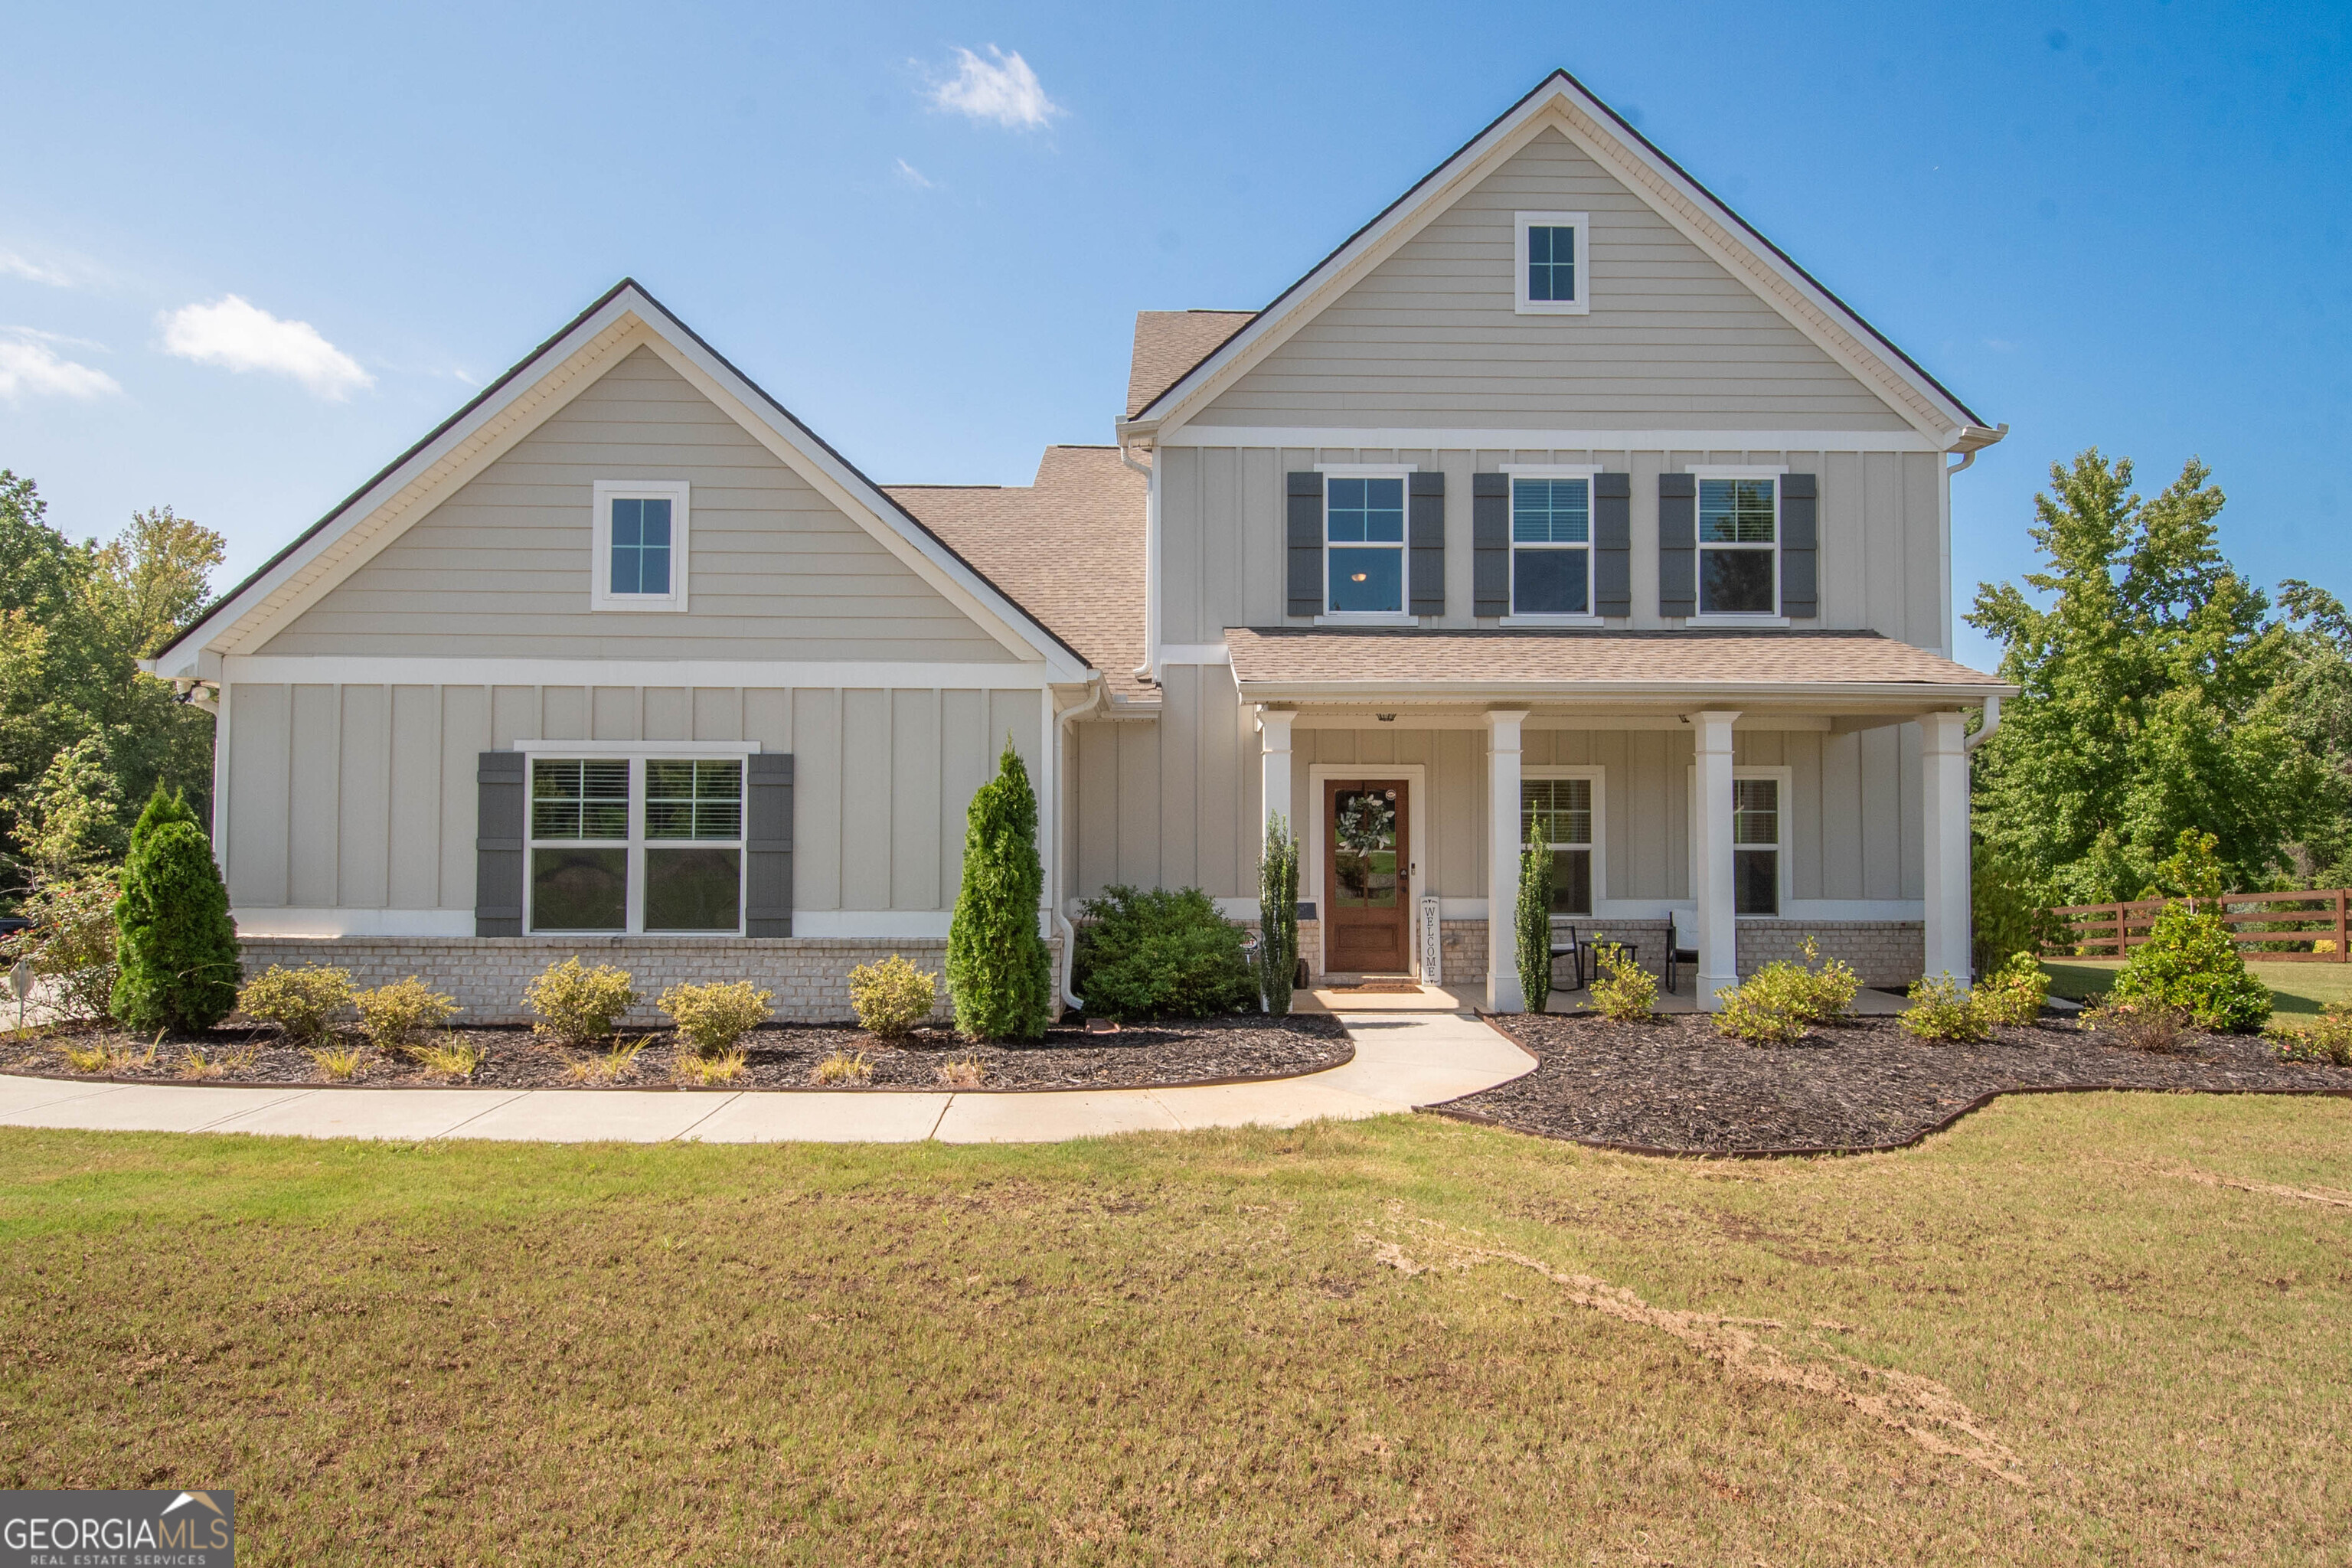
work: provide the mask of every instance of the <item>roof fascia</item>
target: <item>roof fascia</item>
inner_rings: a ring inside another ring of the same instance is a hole
[[[1801,702],[1809,706],[1862,704],[1875,711],[1892,701],[1913,705],[1922,711],[1957,704],[1976,705],[1989,697],[2011,698],[2021,689],[2002,683],[1849,682],[1784,682],[1465,680],[1386,683],[1374,680],[1291,681],[1243,679],[1235,683],[1243,700],[1340,700],[1355,703],[1434,702],[1479,698],[1538,700],[1681,700],[1695,703],[1732,701]]]

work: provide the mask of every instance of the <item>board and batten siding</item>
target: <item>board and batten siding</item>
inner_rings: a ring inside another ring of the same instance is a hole
[[[1910,430],[1903,416],[1557,130],[1547,128],[1275,349],[1188,423],[1197,426],[1434,426],[1528,429],[1736,429]],[[1590,214],[1589,314],[1525,316],[1515,311],[1515,212],[1573,211]]]
[[[565,740],[641,742],[656,755],[663,741],[754,741],[794,758],[794,910],[941,912],[952,907],[961,874],[965,810],[1010,735],[1033,776],[1039,776],[1043,697],[1037,690],[278,684],[237,682],[230,692],[226,848],[231,904],[240,910],[471,911],[475,901],[476,764],[478,752]]]
[[[797,660],[1011,661],[1010,651],[825,499],[648,347],[638,347],[399,536],[257,651],[273,655],[307,654]],[[686,613],[590,611],[592,486],[596,480],[683,479],[690,483],[689,609]]]
[[[1496,471],[1506,463],[1593,464],[1631,476],[1631,618],[1610,623],[1644,630],[1685,624],[1658,615],[1658,475],[1693,465],[1769,465],[1817,476],[1819,494],[1819,615],[1800,624],[1826,629],[1865,629],[1938,650],[1945,637],[1942,456],[1935,453],[1774,450],[1486,450],[1332,447],[1306,448],[1170,447],[1157,452],[1164,643],[1219,643],[1226,627],[1307,624],[1285,613],[1284,475],[1326,463],[1410,463],[1445,473],[1446,613],[1423,624],[1461,628],[1496,623],[1472,616],[1471,475]]]

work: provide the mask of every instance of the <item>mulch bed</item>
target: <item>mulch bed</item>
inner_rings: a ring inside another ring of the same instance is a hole
[[[2184,1036],[2180,1049],[2160,1053],[2138,1051],[2047,1016],[2038,1026],[1998,1029],[1994,1040],[1974,1044],[1923,1042],[1902,1031],[1892,1018],[1854,1018],[1830,1025],[1792,1047],[1758,1047],[1720,1037],[1708,1017],[1689,1015],[1624,1026],[1593,1016],[1516,1016],[1490,1020],[1539,1060],[1539,1067],[1517,1080],[1431,1109],[1536,1134],[1644,1153],[1734,1155],[1866,1152],[1906,1146],[2005,1092],[2113,1088],[2177,1091],[2352,1093],[2352,1069],[2280,1062],[2258,1037]]]
[[[745,1037],[748,1071],[724,1089],[806,1089],[817,1065],[838,1053],[864,1054],[873,1065],[870,1082],[829,1085],[844,1089],[939,1090],[942,1066],[978,1058],[983,1091],[1160,1087],[1291,1077],[1342,1065],[1355,1051],[1338,1019],[1326,1016],[1243,1016],[1126,1026],[1115,1034],[1087,1034],[1077,1023],[1056,1026],[1035,1046],[971,1045],[946,1030],[920,1030],[905,1047],[888,1047],[852,1026],[769,1025]],[[231,1085],[327,1084],[324,1075],[310,1055],[269,1028],[219,1027],[197,1036],[167,1036],[148,1058],[149,1039],[100,1026],[64,1026],[23,1040],[0,1035],[0,1071],[121,1082],[192,1082],[191,1052],[219,1067],[200,1080]],[[488,1052],[484,1063],[466,1083],[486,1087],[662,1089],[675,1084],[673,1036],[655,1031],[627,1075],[608,1085],[575,1079],[572,1068],[601,1054],[542,1044],[523,1027],[452,1030],[441,1039],[472,1041]],[[347,1029],[337,1043],[360,1047],[361,1070],[352,1081],[362,1087],[446,1087],[455,1079],[433,1075],[407,1058],[379,1054]],[[122,1058],[98,1071],[78,1071],[63,1054],[67,1047],[117,1047]]]

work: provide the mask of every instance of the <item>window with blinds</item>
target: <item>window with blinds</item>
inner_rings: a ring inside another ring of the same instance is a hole
[[[1596,826],[1593,781],[1589,778],[1537,778],[1522,780],[1522,842],[1548,844],[1553,854],[1553,914],[1589,915],[1592,909],[1592,849]]]

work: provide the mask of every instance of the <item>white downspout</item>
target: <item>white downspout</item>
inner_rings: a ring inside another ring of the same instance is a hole
[[[1051,828],[1055,839],[1048,892],[1053,926],[1062,939],[1057,990],[1066,1009],[1084,1012],[1084,1002],[1072,989],[1075,952],[1075,929],[1066,912],[1063,890],[1065,796],[1066,790],[1068,723],[1099,705],[1107,694],[1107,683],[1098,676],[1084,700],[1054,713],[1052,742],[1055,751],[1053,762],[1055,785]]]
[[[2000,726],[2002,699],[1997,695],[1986,697],[1983,703],[1984,721],[1978,731],[1968,737],[1964,743],[1964,752],[1973,752],[1992,737]]]
[[[1132,671],[1139,679],[1156,684],[1160,643],[1159,531],[1159,489],[1156,460],[1147,465],[1133,458],[1128,442],[1122,437],[1118,447],[1122,465],[1147,477],[1146,551],[1145,661]]]

